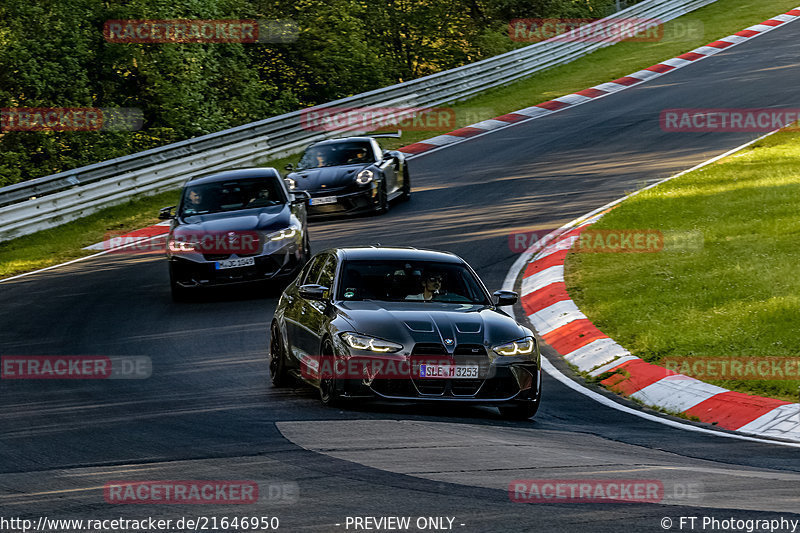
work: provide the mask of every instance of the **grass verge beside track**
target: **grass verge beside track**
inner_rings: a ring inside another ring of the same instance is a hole
[[[765,357],[800,358],[800,246],[800,132],[784,131],[769,137],[744,150],[717,163],[675,179],[626,200],[600,220],[592,229],[653,229],[680,232],[703,232],[703,246],[698,250],[645,253],[570,253],[566,263],[566,285],[573,300],[597,327],[642,360],[661,365],[665,357]],[[797,402],[799,380],[712,380],[700,378],[732,390]]]
[[[621,77],[738,31],[796,7],[798,0],[719,0],[712,4],[666,24],[661,42],[623,42],[600,50],[566,65],[543,72],[505,87],[492,90],[453,106],[458,127],[514,111]],[[56,228],[0,244],[0,278],[53,265],[93,253],[81,248],[100,241],[106,233],[130,231],[155,223],[158,207],[176,204],[178,192],[169,192],[152,198],[137,199]],[[454,127],[446,130],[405,132],[401,140],[383,139],[382,144],[387,150],[396,148],[451,131]],[[298,155],[276,159],[265,158],[260,164],[281,169],[288,163],[296,163]]]

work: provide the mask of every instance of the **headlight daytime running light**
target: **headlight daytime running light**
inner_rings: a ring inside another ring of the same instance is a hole
[[[267,240],[272,241],[278,241],[295,238],[301,229],[298,225],[293,224],[288,227],[279,231],[267,235]]]
[[[357,184],[365,185],[369,183],[373,180],[374,175],[373,171],[368,169],[364,169],[357,175],[356,180]]]
[[[504,356],[529,355],[533,353],[536,347],[536,340],[532,337],[525,337],[525,338],[514,341],[493,347],[493,351],[499,355]]]
[[[169,239],[168,246],[170,252],[177,253],[193,252],[198,250],[199,246],[199,242],[195,241],[186,240],[182,240],[179,236],[174,236]]]
[[[370,351],[382,353],[393,353],[400,350],[404,347],[400,344],[373,337],[350,332],[340,333],[340,335],[343,341],[352,348],[364,351]]]

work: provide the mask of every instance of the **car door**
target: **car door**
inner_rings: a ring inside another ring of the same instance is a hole
[[[320,349],[328,318],[327,314],[329,305],[327,300],[325,301],[303,299],[303,307],[301,311],[301,319],[305,325],[303,329],[305,333],[303,350],[312,355],[320,355]],[[318,279],[309,282],[328,287],[328,297],[332,295],[337,263],[335,255],[331,254],[325,254],[325,260],[319,271]]]
[[[313,355],[313,352],[309,353],[307,348],[311,334],[308,330],[306,316],[308,312],[308,301],[299,295],[299,286],[315,283],[328,255],[320,255],[311,259],[310,263],[296,281],[297,289],[287,296],[287,303],[284,315],[288,336],[288,345],[292,356],[298,361],[307,355]]]
[[[384,158],[383,154],[378,144],[373,139],[373,148],[376,153],[377,162],[376,165],[383,173],[386,184],[386,192],[391,195],[394,192],[399,189],[398,180],[398,162],[396,158],[392,157]]]

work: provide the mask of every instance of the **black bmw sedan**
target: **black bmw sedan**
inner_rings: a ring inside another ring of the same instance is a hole
[[[458,256],[448,253],[410,248],[335,248],[315,255],[282,294],[270,326],[270,367],[272,384],[280,387],[297,378],[319,388],[322,401],[327,405],[362,398],[459,402],[496,405],[507,418],[528,419],[537,412],[541,394],[540,350],[534,333],[499,309],[517,302],[516,292],[496,291],[492,297],[471,267]]]
[[[365,213],[384,213],[393,200],[403,201],[410,199],[411,189],[409,173],[404,155],[398,151],[382,151],[374,137],[350,137],[341,139],[330,139],[313,144],[307,148],[296,167],[289,165],[285,168],[291,172],[285,177],[291,191],[300,190],[307,191],[311,196],[309,203],[309,216],[351,215]]]
[[[172,295],[175,300],[184,300],[193,290],[202,287],[260,281],[287,280],[294,277],[310,256],[306,209],[308,195],[302,192],[290,193],[278,172],[273,167],[230,170],[190,180],[184,186],[176,214],[171,213],[176,206],[162,208],[159,218],[171,220],[166,252],[168,260]]]

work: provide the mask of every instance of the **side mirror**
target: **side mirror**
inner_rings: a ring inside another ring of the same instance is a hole
[[[299,287],[299,293],[301,297],[310,300],[325,301],[329,292],[329,288],[321,285],[313,284],[307,284]]]
[[[505,306],[509,306],[513,305],[518,301],[519,297],[516,292],[503,290],[499,290],[495,292],[494,291],[493,295],[495,299],[495,306],[500,307]]]
[[[302,190],[293,191],[294,197],[293,203],[305,203],[307,202],[312,198],[309,192]]]
[[[170,207],[165,207],[160,209],[158,217],[161,220],[169,220],[174,218],[172,211],[177,206],[168,206]]]
[[[391,159],[393,156],[390,151],[386,150],[384,150],[382,154],[382,159],[384,160]]]
[[[294,170],[294,168],[292,164],[287,164],[284,168],[286,169],[284,170],[290,171],[290,172]]]

